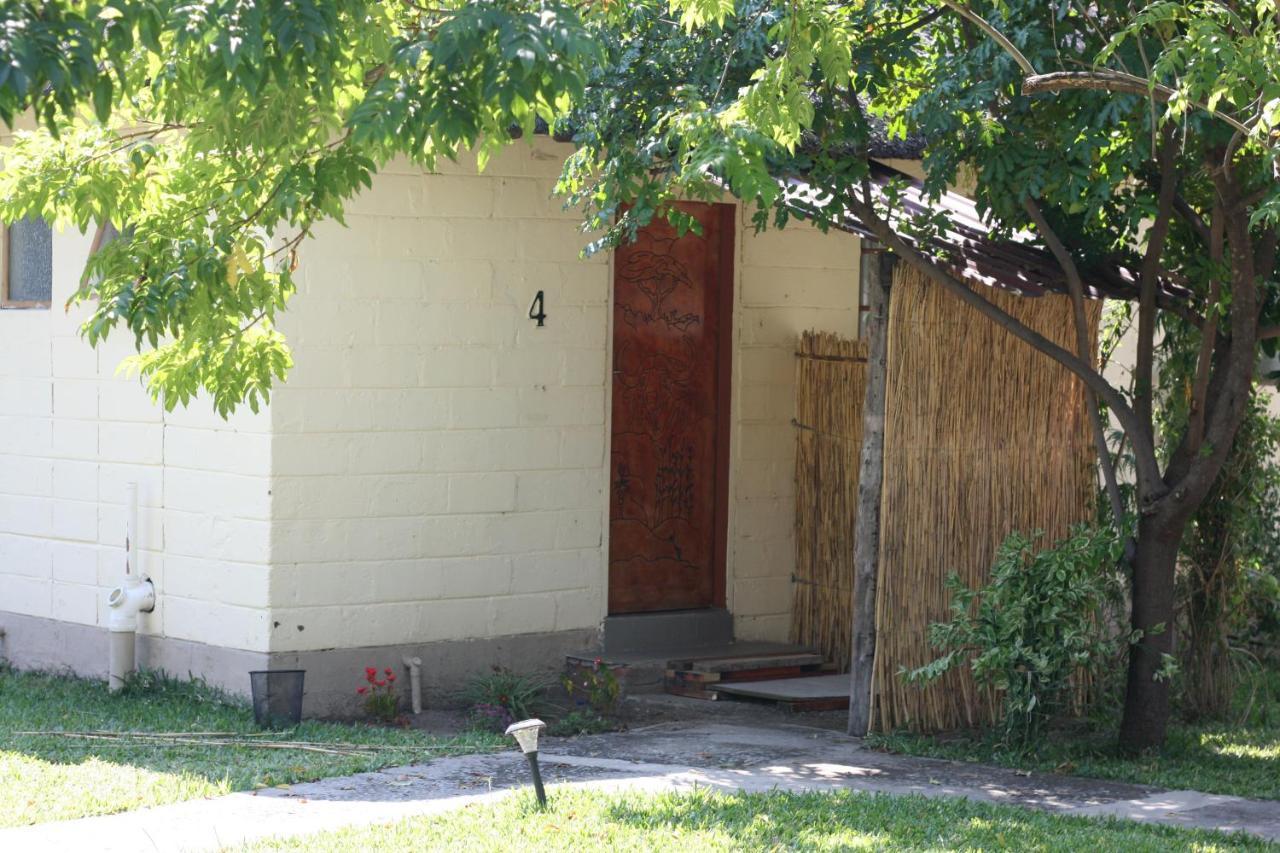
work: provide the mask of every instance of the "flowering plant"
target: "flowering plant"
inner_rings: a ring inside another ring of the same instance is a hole
[[[384,668],[381,679],[377,668],[370,666],[365,669],[365,684],[356,689],[357,694],[364,697],[364,709],[368,715],[385,722],[394,721],[397,715],[398,698],[395,691],[396,676],[391,668]]]
[[[583,664],[572,667],[562,679],[562,683],[570,697],[579,706],[587,706],[598,714],[610,714],[615,710],[620,691],[620,684],[613,667],[597,656],[589,667]]]

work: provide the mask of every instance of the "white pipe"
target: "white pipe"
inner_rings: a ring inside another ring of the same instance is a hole
[[[421,666],[422,662],[420,657],[403,656],[402,661],[409,670],[410,680],[412,709],[414,714],[422,714],[421,673]]]
[[[135,669],[135,650],[138,616],[139,612],[153,612],[155,603],[155,591],[151,581],[143,576],[138,565],[138,483],[129,483],[126,488],[125,575],[123,582],[108,594],[109,670],[109,691],[116,692],[123,688],[127,677]]]

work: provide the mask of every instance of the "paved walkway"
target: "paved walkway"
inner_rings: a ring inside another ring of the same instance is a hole
[[[765,728],[699,722],[666,723],[624,733],[547,742],[541,759],[548,784],[570,784],[612,789],[685,789],[697,786],[743,791],[828,791],[845,789],[931,796],[954,796],[1084,816],[1112,815],[1144,822],[1245,832],[1280,842],[1280,803],[1017,771],[956,762],[895,756],[863,749],[858,741],[833,732],[783,724]],[[383,822],[458,808],[466,804],[501,797],[528,781],[523,757],[514,752],[444,758],[429,763],[266,790],[113,815],[0,831],[0,851],[166,851],[214,849],[272,835],[297,835],[350,825]]]

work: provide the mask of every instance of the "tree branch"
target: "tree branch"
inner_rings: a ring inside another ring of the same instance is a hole
[[[1153,504],[1152,510],[1159,510],[1167,502],[1194,506],[1202,500],[1220,473],[1245,410],[1251,387],[1256,360],[1259,295],[1247,210],[1239,204],[1242,194],[1226,170],[1218,170],[1212,174],[1224,220],[1225,252],[1229,252],[1231,273],[1230,332],[1227,351],[1221,360],[1216,359],[1207,397],[1205,430],[1202,449],[1192,454],[1185,437],[1167,471],[1169,490]]]
[[[1023,206],[1061,267],[1068,284],[1075,324],[1077,353],[1082,360],[1092,361],[1091,343],[1084,305],[1084,284],[1078,268],[1062,241],[1051,227],[1038,204],[1029,196],[1023,196]],[[1112,458],[1107,444],[1105,426],[1100,410],[1096,393],[1086,385],[1083,390],[1092,425],[1095,446],[1117,534],[1125,536],[1124,504],[1120,491]],[[1126,536],[1126,559],[1130,560],[1136,547],[1131,538]]]
[[[1221,295],[1221,281],[1215,276],[1211,283],[1205,314],[1205,321],[1200,327],[1201,337],[1188,415],[1187,440],[1189,452],[1193,454],[1199,451],[1203,438],[1205,417],[1204,411],[1208,390],[1212,356],[1217,342],[1218,327],[1215,310]],[[1219,205],[1213,216],[1208,247],[1211,260],[1216,264],[1223,259],[1224,215]]]
[[[1135,465],[1145,493],[1153,498],[1163,495],[1163,483],[1150,434],[1142,430],[1140,421],[1121,393],[1091,366],[1072,353],[1027,326],[997,306],[977,294],[902,237],[867,204],[851,193],[847,195],[848,207],[880,241],[936,284],[1010,333],[1061,364],[1078,377],[1102,399],[1114,413],[1133,442]]]
[[[1192,229],[1202,241],[1206,247],[1210,247],[1213,239],[1211,227],[1204,219],[1180,194],[1176,194],[1174,201],[1174,210]]]
[[[1002,33],[983,18],[970,10],[965,6],[953,0],[941,0],[945,5],[979,28],[1010,55],[1029,79],[1036,76],[1035,68],[1014,44]]]
[[[1147,233],[1147,244],[1140,269],[1139,290],[1138,338],[1135,371],[1135,410],[1150,434],[1153,434],[1153,403],[1154,343],[1161,259],[1170,227],[1178,180],[1175,157],[1176,149],[1175,125],[1169,124],[1163,129],[1159,147],[1156,155],[1160,178],[1156,215]]]
[[[1054,72],[1043,74],[1029,73],[1022,86],[1023,94],[1030,95],[1075,90],[1094,90],[1151,97],[1161,102],[1168,102],[1177,94],[1176,90],[1145,78],[1119,71],[1103,70],[1102,71]],[[1210,108],[1204,101],[1188,101],[1192,105],[1247,135],[1252,132],[1249,127],[1228,114]]]

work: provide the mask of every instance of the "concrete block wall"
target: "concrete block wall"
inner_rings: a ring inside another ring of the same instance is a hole
[[[296,365],[288,383],[273,398],[271,649],[282,653],[332,647],[367,647],[591,629],[605,616],[606,431],[609,258],[578,259],[586,237],[550,193],[569,146],[540,139],[510,147],[478,175],[473,163],[452,164],[429,176],[409,166],[386,169],[350,208],[346,227],[326,224],[303,249],[300,286],[282,326],[293,344]],[[543,291],[547,325],[541,328],[527,316],[536,292]]]
[[[272,651],[412,644],[596,628],[605,615],[611,266],[606,255],[582,261],[578,218],[550,194],[568,146],[540,139],[510,147],[478,175],[470,162],[428,176],[409,166],[389,169],[352,205],[346,227],[327,224],[303,250],[300,289],[282,326],[295,348],[295,371],[273,399]],[[746,214],[739,214],[737,249],[728,603],[743,638],[786,639],[793,555],[794,357],[797,336],[807,328],[856,333],[858,239],[801,224],[756,236]],[[548,315],[544,329],[526,316],[539,289]]]
[[[856,337],[858,328],[860,240],[855,236],[834,231],[825,234],[807,223],[795,222],[780,230],[755,233],[747,213],[740,210],[739,216],[734,369],[730,531],[729,535],[728,596],[738,639],[788,640],[795,549],[794,539],[795,391],[795,353],[800,335],[808,328]]]
[[[106,625],[105,595],[122,575],[126,483],[139,483],[141,569],[152,577],[159,593],[157,610],[139,620],[142,634],[257,652],[266,648],[270,449],[268,416],[237,415],[227,422],[210,413],[207,403],[168,415],[150,401],[139,380],[116,374],[118,364],[134,350],[126,333],[120,331],[95,351],[79,337],[78,326],[88,313],[85,305],[66,313],[62,307],[77,286],[92,236],[65,231],[54,234],[52,307],[48,309],[0,310],[0,628],[9,614],[97,627]],[[91,673],[106,672],[105,635],[99,655],[81,648],[66,658]],[[30,634],[9,630],[5,653],[22,661]],[[58,659],[35,658],[43,665],[58,665]]]
[[[509,148],[480,175],[470,162],[427,176],[411,166],[391,166],[352,205],[346,226],[325,223],[303,248],[298,293],[282,322],[297,364],[264,413],[220,420],[202,403],[168,415],[152,404],[138,382],[114,374],[130,343],[120,336],[95,353],[76,336],[80,315],[59,310],[80,275],[90,236],[64,233],[56,237],[54,311],[0,311],[0,613],[93,626],[105,625],[104,597],[120,571],[125,483],[141,483],[142,566],[158,584],[160,607],[142,622],[143,633],[184,643],[193,664],[203,646],[274,655],[526,636],[587,638],[605,616],[611,265],[607,254],[582,261],[578,218],[550,195],[567,146],[542,139]],[[857,239],[800,225],[758,236],[740,213],[736,257],[728,602],[742,639],[786,639],[793,558],[794,347],[807,327],[853,334],[857,326]],[[536,292],[543,291],[547,325],[539,329],[527,313]]]

